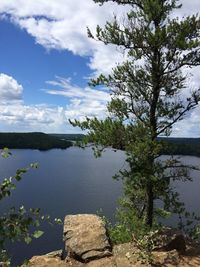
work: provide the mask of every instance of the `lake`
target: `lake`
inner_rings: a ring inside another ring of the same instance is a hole
[[[30,170],[17,185],[17,188],[10,197],[0,203],[0,211],[2,212],[13,205],[19,207],[23,204],[26,208],[33,207],[40,207],[42,212],[51,216],[63,219],[65,215],[69,214],[86,213],[95,213],[101,209],[108,218],[113,221],[118,198],[122,192],[122,186],[121,182],[113,180],[112,177],[118,170],[125,167],[125,154],[121,151],[115,152],[109,149],[105,152],[101,158],[95,159],[91,148],[83,150],[76,147],[72,147],[66,150],[55,149],[47,151],[29,150],[12,150],[12,156],[7,159],[0,158],[0,180],[14,174],[17,168],[26,167],[31,163],[38,162],[40,167],[35,170]],[[18,243],[9,247],[10,254],[15,258],[13,265],[17,264],[34,255],[38,255],[62,248],[63,244],[62,239],[62,226],[56,226],[52,227],[45,223],[42,228],[46,233],[39,239],[34,241],[29,245],[22,243]],[[192,171],[193,182],[176,183],[176,186],[181,193],[181,197],[186,203],[188,209],[200,214],[200,193],[200,178],[199,180],[200,173],[196,171]],[[181,159],[186,163],[200,166],[200,158],[185,156]]]
[[[93,155],[92,149],[83,149],[72,147],[66,150],[56,149],[47,151],[29,150],[12,150],[12,156],[7,159],[0,158],[0,179],[13,175],[17,168],[27,167],[30,163],[38,162],[39,168],[35,170],[30,170],[18,184],[11,197],[0,203],[0,212],[12,206],[20,207],[22,204],[26,207],[40,207],[42,212],[49,215],[53,218],[57,217],[63,219],[65,215],[69,214],[86,213],[95,213],[101,209],[106,216],[113,220],[118,197],[121,195],[121,183],[112,179],[112,177],[119,169],[123,167],[125,159],[124,153],[119,151],[114,152],[109,149],[105,152],[101,158],[95,159]],[[10,248],[10,252],[15,260],[15,264],[20,262],[26,258],[30,258],[33,255],[43,254],[55,250],[62,248],[63,244],[62,239],[62,226],[58,226],[52,227],[47,224],[42,226],[45,233],[40,239],[34,241],[29,245],[22,243],[18,243]]]

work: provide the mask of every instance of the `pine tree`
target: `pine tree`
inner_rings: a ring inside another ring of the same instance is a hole
[[[107,146],[112,146],[126,151],[129,168],[119,173],[124,183],[124,191],[128,204],[135,212],[138,218],[144,218],[145,224],[151,227],[156,213],[155,200],[161,200],[163,204],[163,209],[172,212],[177,211],[178,203],[178,196],[170,186],[170,181],[177,179],[189,179],[187,169],[177,159],[171,158],[164,162],[158,159],[163,150],[163,143],[158,141],[158,136],[169,136],[174,124],[184,118],[186,114],[197,106],[200,99],[199,89],[193,90],[185,100],[182,95],[182,91],[187,87],[187,76],[182,71],[200,65],[200,19],[198,15],[187,16],[181,19],[170,16],[174,10],[181,8],[178,0],[93,0],[101,5],[107,2],[114,2],[120,5],[125,5],[129,6],[129,12],[121,19],[114,16],[111,22],[106,22],[104,29],[97,25],[95,37],[88,28],[88,36],[101,42],[106,45],[113,44],[123,50],[126,58],[122,64],[116,66],[108,76],[102,75],[91,81],[91,86],[105,86],[109,88],[111,93],[111,100],[108,105],[109,117],[102,121],[95,118],[87,118],[83,123],[76,120],[71,124],[89,130],[85,141],[95,143],[97,153]]]

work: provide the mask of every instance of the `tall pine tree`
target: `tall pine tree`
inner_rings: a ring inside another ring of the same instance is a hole
[[[164,210],[173,212],[177,210],[177,193],[173,191],[170,185],[171,180],[188,178],[187,168],[183,166],[177,159],[172,158],[165,161],[158,160],[163,150],[163,144],[156,139],[160,136],[169,136],[174,124],[184,118],[186,114],[197,106],[200,99],[198,87],[185,100],[182,95],[182,90],[187,87],[187,76],[183,70],[200,65],[200,19],[198,15],[189,16],[182,19],[171,17],[172,11],[181,8],[178,0],[93,0],[101,5],[107,2],[112,2],[129,7],[129,12],[121,19],[114,16],[111,22],[106,22],[104,29],[97,25],[95,37],[88,28],[88,36],[108,45],[113,44],[125,50],[126,58],[122,64],[115,67],[110,75],[106,76],[102,75],[91,81],[91,86],[105,86],[110,88],[112,98],[108,106],[110,116],[103,120],[95,118],[87,118],[83,123],[76,120],[71,124],[89,130],[85,142],[93,142],[96,147],[96,152],[107,146],[112,146],[126,151],[129,168],[119,173],[124,183],[124,191],[127,202],[138,218],[144,218],[145,224],[151,227],[156,213],[155,200],[162,200]]]

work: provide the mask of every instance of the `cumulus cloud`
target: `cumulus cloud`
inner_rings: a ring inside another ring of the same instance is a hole
[[[13,77],[3,73],[0,73],[0,131],[12,130],[26,130],[28,131],[33,130],[44,131],[48,131],[52,129],[58,129],[63,127],[67,122],[63,107],[53,107],[46,105],[25,105],[23,101],[23,86],[15,79]]]
[[[45,104],[35,105],[26,105],[22,99],[23,87],[12,77],[2,73],[0,75],[0,95],[1,99],[0,104],[0,131],[31,131],[54,132],[75,132],[74,128],[69,125],[69,119],[77,119],[82,120],[86,117],[92,117],[96,116],[102,119],[106,114],[106,102],[110,99],[110,95],[105,90],[95,90],[88,87],[82,88],[72,83],[70,79],[59,77],[55,80],[47,81],[47,84],[52,88],[43,90],[45,93],[67,97],[69,102],[65,107],[59,106],[54,106]]]
[[[106,112],[105,102],[104,104],[98,101],[94,101],[92,102],[88,100],[73,99],[69,102],[71,103],[66,107],[65,114],[65,116],[69,119],[77,119],[81,121],[85,120],[86,117],[97,117],[100,119],[105,118]]]
[[[5,105],[0,104],[0,131],[31,131],[54,132],[62,132],[66,131],[68,122],[65,115],[63,107],[56,106],[40,105],[26,105],[23,103],[19,104],[13,104],[12,103]]]
[[[22,85],[19,84],[15,79],[8,75],[3,73],[0,73],[0,101],[3,102],[14,101],[18,101],[22,99],[22,95],[23,89]]]
[[[115,4],[109,3],[102,7],[101,8],[91,0],[84,1],[80,0],[70,1],[72,0],[48,0],[50,1],[42,0],[38,1],[26,0],[0,0],[0,13],[8,16],[10,20],[21,28],[26,30],[28,34],[34,37],[36,42],[48,49],[68,50],[77,55],[90,57],[90,61],[89,65],[93,71],[100,72],[110,71],[116,61],[121,61],[123,57],[122,53],[118,53],[113,47],[106,46],[88,38],[86,27],[88,26],[94,32],[97,24],[104,25],[106,20],[110,20],[114,13],[118,13],[123,14],[126,7],[122,8]],[[110,57],[111,51],[113,55],[111,59]]]
[[[43,92],[48,94],[66,97],[68,99],[68,103],[65,107],[57,106],[53,106],[45,104],[35,105],[26,105],[22,100],[23,87],[13,77],[0,73],[0,96],[4,96],[0,102],[0,131],[31,131],[54,132],[74,132],[78,130],[73,128],[69,124],[69,119],[75,119],[84,120],[86,116],[91,117],[105,118],[106,114],[106,105],[110,98],[109,93],[105,90],[98,90],[98,91],[88,87],[81,87],[72,83],[71,79],[67,78],[58,77],[54,80],[47,82],[48,89],[43,89]],[[173,132],[173,136],[198,136],[200,131],[200,108],[197,108],[190,113],[186,118],[175,125]],[[5,83],[10,86],[5,87]]]
[[[127,9],[126,5],[123,7],[110,2],[100,7],[91,0],[84,1],[82,0],[58,0],[41,0],[37,1],[27,0],[0,0],[0,12],[3,16],[8,15],[13,23],[24,29],[35,38],[36,42],[48,49],[68,50],[77,55],[84,56],[86,55],[91,57],[89,65],[93,71],[97,73],[104,72],[109,72],[114,65],[115,62],[122,60],[123,55],[111,47],[100,44],[88,38],[86,32],[87,25],[94,32],[97,24],[104,25],[106,20],[110,20],[114,13],[122,16]],[[181,16],[193,13],[200,9],[200,4],[199,0],[193,0],[192,3],[185,0],[181,0],[180,3],[183,3],[183,8],[174,12],[174,16]]]

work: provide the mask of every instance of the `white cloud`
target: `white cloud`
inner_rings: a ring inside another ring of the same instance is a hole
[[[93,117],[104,118],[106,115],[106,103],[110,100],[110,96],[107,91],[101,90],[97,91],[88,87],[80,88],[82,87],[72,84],[70,79],[63,78],[59,77],[55,80],[46,82],[50,89],[43,89],[46,93],[59,96],[63,96],[67,98],[69,103],[65,107],[57,106],[51,106],[46,104],[40,105],[27,105],[22,101],[16,101],[22,98],[23,87],[12,77],[4,74],[0,74],[0,91],[0,96],[4,95],[6,100],[7,101],[0,101],[0,131],[31,131],[54,132],[77,132],[77,129],[70,126],[68,120],[71,119],[75,119],[84,120],[86,116],[89,117]],[[199,136],[200,130],[200,107],[187,114],[189,115],[186,118],[175,125],[173,133],[174,136],[191,136],[195,137]],[[7,81],[9,85],[9,94],[5,89],[1,90],[4,86],[1,85],[6,83],[1,82],[1,77],[4,77],[3,81]]]
[[[192,112],[188,114],[184,120],[177,122],[173,129],[173,133],[172,136],[185,137],[200,137],[200,107],[195,108]]]
[[[9,105],[0,105],[0,131],[31,131],[54,132],[62,132],[66,131],[67,127],[67,120],[64,112],[64,108],[59,106],[37,105],[31,105],[29,106],[22,103],[14,105],[10,103]]]
[[[93,71],[102,72],[110,70],[116,61],[121,61],[122,57],[121,53],[117,53],[114,49],[106,46],[88,38],[86,27],[89,26],[92,31],[95,31],[97,24],[104,25],[106,20],[110,20],[114,13],[124,13],[125,7],[123,8],[115,4],[109,3],[102,7],[100,7],[91,0],[84,1],[82,0],[58,0],[41,0],[37,1],[27,0],[0,0],[0,13],[8,15],[11,21],[23,29],[25,29],[30,35],[34,37],[36,42],[48,49],[68,50],[77,55],[91,57],[89,66],[91,67]],[[113,55],[111,59],[110,57],[111,51]]]
[[[48,49],[68,50],[75,54],[83,56],[87,55],[91,57],[89,65],[93,71],[98,73],[103,72],[109,72],[114,65],[114,62],[121,61],[123,57],[122,54],[117,52],[114,47],[105,46],[88,38],[86,32],[86,27],[89,26],[92,31],[95,31],[96,25],[104,25],[105,21],[111,19],[114,13],[122,15],[128,8],[125,6],[117,5],[111,2],[107,3],[101,7],[90,0],[85,1],[81,0],[40,0],[36,1],[30,0],[0,0],[0,13],[9,15],[12,21],[35,38],[36,42]],[[199,0],[194,0],[188,2],[187,0],[181,0],[180,3],[183,3],[183,8],[175,11],[175,16],[181,16],[194,13],[200,10],[200,4]]]
[[[33,130],[44,131],[48,131],[54,129],[62,128],[67,122],[63,107],[51,107],[47,105],[32,105],[28,106],[24,104],[23,99],[23,85],[19,84],[17,80],[10,76],[4,73],[0,73],[0,131],[12,130],[29,131]]]
[[[190,1],[186,0],[181,0],[178,2],[182,4],[182,5],[181,9],[178,9],[174,12],[176,16],[181,17],[190,15],[194,14],[199,13],[200,9],[200,1],[198,0],[194,0]]]
[[[14,79],[10,76],[3,73],[0,73],[0,102],[14,101],[18,101],[22,99],[22,95],[23,89],[22,85],[21,85]]]
[[[36,106],[25,106],[27,105],[14,105],[0,106],[0,131],[7,131],[7,129],[12,129],[12,131],[40,131],[47,132],[53,129],[58,130],[59,126],[63,126],[63,112],[58,107],[52,108],[46,107],[46,108],[35,105]]]
[[[97,24],[103,25],[106,21],[113,17],[113,13],[122,14],[126,9],[112,3],[108,3],[100,7],[91,0],[39,0],[35,1],[31,0],[0,0],[0,12],[4,18],[8,16],[10,20],[21,28],[26,30],[30,35],[34,37],[36,42],[48,49],[67,50],[77,55],[84,56],[89,56],[89,66],[93,72],[98,73],[103,72],[108,73],[117,61],[122,61],[123,55],[111,46],[105,46],[88,38],[86,32],[86,28],[88,25],[93,32]],[[46,90],[46,93],[63,96],[69,98],[69,104],[66,108],[60,107],[38,106],[40,105],[27,106],[23,103],[17,103],[7,106],[5,105],[0,107],[0,121],[5,123],[5,125],[16,123],[16,128],[20,123],[29,130],[37,127],[45,130],[58,129],[62,129],[66,130],[66,126],[62,127],[67,122],[67,118],[72,118],[76,117],[81,119],[85,116],[97,116],[105,114],[105,105],[109,97],[106,92],[100,91],[96,91],[88,87],[84,88],[71,84],[70,80],[62,79],[49,82],[49,86],[57,87]],[[0,98],[9,101],[14,101],[22,100],[23,87],[11,77],[1,73],[0,80]],[[198,119],[200,110],[196,108],[185,122],[180,122],[175,129],[175,133],[180,134],[185,132],[188,135],[192,133],[195,123]],[[198,12],[200,9],[200,0],[182,0],[183,8],[174,13],[175,16],[181,16]],[[195,88],[199,87],[199,70],[193,72],[195,77],[190,80],[190,87]],[[185,124],[185,130],[181,129]]]
[[[98,117],[99,119],[104,118],[105,118],[106,112],[106,110],[105,103],[102,103],[98,101],[93,101],[76,99],[76,98],[71,100],[69,105],[66,108],[65,112],[65,116],[69,119],[77,119],[81,121],[85,120],[86,117]]]
[[[99,45],[97,44],[92,57],[90,58],[89,67],[93,70],[95,70],[93,74],[93,76],[97,76],[102,73],[107,74],[108,74],[111,72],[112,68],[116,66],[117,63],[121,63],[125,58],[124,53],[118,49],[113,45],[106,45],[106,46],[102,44]]]
[[[76,85],[74,85],[71,83],[71,79],[69,77],[68,79],[60,77],[59,78],[58,76],[56,81],[47,81],[46,83],[55,87],[58,87],[58,89],[45,89],[45,90],[48,94],[66,96],[64,97],[72,98],[89,99],[87,100],[96,101],[107,102],[110,98],[110,94],[105,91],[94,89],[93,89],[89,87],[82,88]]]
[[[45,92],[49,94],[63,96],[68,98],[69,104],[66,106],[65,115],[67,119],[77,119],[82,120],[86,117],[92,117],[96,116],[100,118],[105,117],[106,111],[106,105],[110,98],[110,94],[106,91],[93,89],[89,87],[82,88],[78,86],[71,83],[71,79],[61,78],[63,77],[57,77],[56,81],[47,81],[48,86],[49,85],[54,87],[50,89],[44,89]]]
[[[54,81],[48,81],[47,84],[54,88],[42,90],[49,94],[60,95],[69,98],[69,103],[66,107],[56,106],[51,106],[46,104],[34,105],[27,105],[23,102],[22,97],[23,88],[13,77],[0,73],[0,97],[4,99],[0,101],[0,131],[31,131],[54,132],[76,132],[78,130],[69,125],[69,119],[75,119],[83,120],[86,116],[91,117],[97,116],[101,118],[105,117],[106,111],[106,102],[110,99],[110,95],[105,91],[101,90],[97,91],[88,87],[82,88],[71,83],[70,79],[67,79],[59,77]]]

